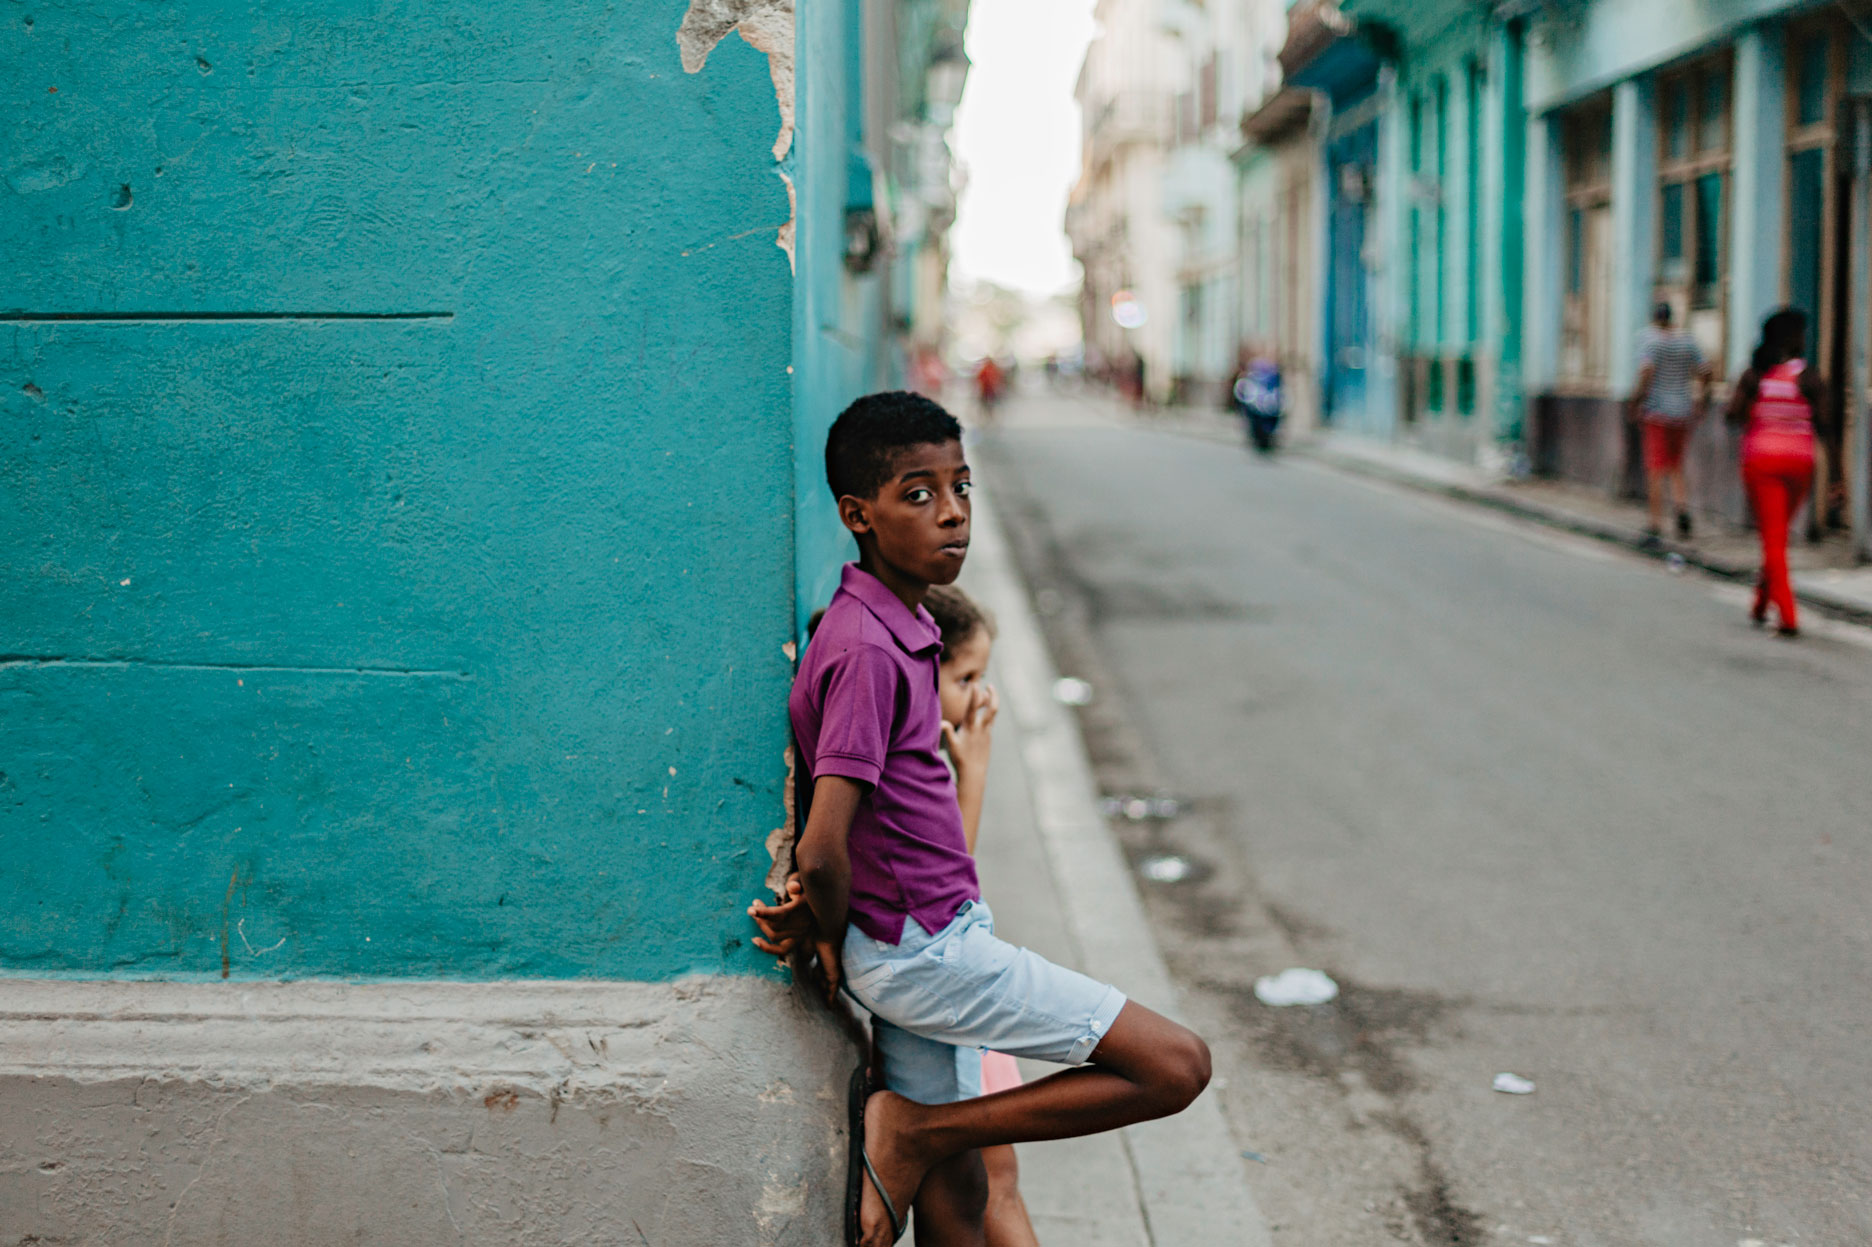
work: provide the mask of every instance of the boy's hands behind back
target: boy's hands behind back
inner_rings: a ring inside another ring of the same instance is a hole
[[[829,1004],[835,1003],[842,975],[840,952],[836,942],[821,933],[814,913],[806,900],[800,876],[796,873],[788,876],[784,898],[773,904],[757,900],[750,907],[748,912],[763,933],[752,940],[757,948],[783,959],[787,958],[809,946],[819,965],[821,984]]]
[[[772,904],[758,900],[750,905],[748,912],[763,933],[752,941],[756,947],[778,957],[785,958],[815,933],[817,925],[812,911],[806,901],[800,876],[796,873],[788,876],[784,898]]]

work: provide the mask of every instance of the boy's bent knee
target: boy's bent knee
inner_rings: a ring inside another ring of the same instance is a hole
[[[1212,1074],[1212,1057],[1207,1043],[1192,1031],[1179,1027],[1174,1037],[1167,1037],[1160,1049],[1158,1088],[1161,1094],[1166,1114],[1180,1112],[1200,1096],[1210,1082]]]

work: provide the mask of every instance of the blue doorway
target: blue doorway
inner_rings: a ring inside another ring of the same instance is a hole
[[[1329,201],[1325,360],[1322,413],[1327,423],[1343,426],[1365,424],[1368,377],[1371,361],[1370,283],[1365,257],[1376,172],[1377,139],[1375,122],[1369,122],[1331,141],[1326,149]]]

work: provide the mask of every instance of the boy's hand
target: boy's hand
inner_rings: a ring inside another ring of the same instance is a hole
[[[820,979],[829,1006],[836,1006],[838,993],[842,980],[842,957],[838,942],[814,933],[812,944],[818,962]]]
[[[787,878],[785,897],[773,905],[759,900],[750,905],[748,912],[763,933],[752,940],[757,948],[781,958],[787,957],[804,942],[817,938],[817,924],[813,913],[806,901],[800,877],[796,872]]]
[[[754,937],[753,943],[758,948],[784,960],[803,947],[809,947],[818,962],[819,978],[829,1004],[835,1004],[838,990],[842,980],[842,961],[838,942],[820,933],[816,919],[805,898],[803,885],[799,875],[795,873],[788,876],[785,899],[773,904],[756,900],[748,910],[764,935]]]

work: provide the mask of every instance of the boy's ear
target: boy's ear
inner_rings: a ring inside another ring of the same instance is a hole
[[[867,533],[872,529],[869,504],[867,500],[851,495],[842,495],[838,500],[838,510],[841,521],[848,530],[855,535]]]

